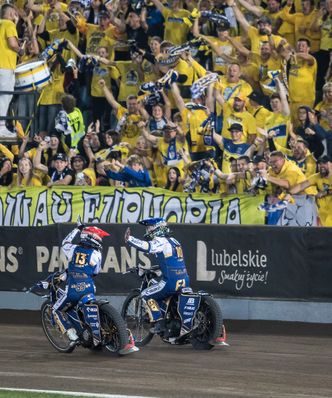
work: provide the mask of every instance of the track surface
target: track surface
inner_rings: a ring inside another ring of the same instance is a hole
[[[258,322],[225,322],[228,329],[230,347],[215,348],[210,351],[195,351],[189,346],[172,346],[164,344],[157,338],[139,352],[125,357],[119,357],[104,353],[94,353],[79,347],[71,354],[61,354],[54,351],[43,334],[35,315],[23,316],[24,321],[16,322],[23,317],[15,315],[15,323],[12,314],[0,312],[1,319],[0,332],[0,387],[11,387],[89,392],[113,394],[143,395],[149,397],[285,397],[313,398],[332,397],[332,325],[318,325]]]

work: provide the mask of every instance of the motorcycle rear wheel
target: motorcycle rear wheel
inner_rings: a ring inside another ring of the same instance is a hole
[[[48,300],[43,303],[41,310],[41,321],[43,330],[48,340],[55,349],[60,352],[65,353],[71,353],[75,348],[75,346],[70,345],[70,341],[66,334],[63,334],[55,321],[54,321],[52,313],[51,302]]]
[[[221,332],[223,323],[221,310],[219,306],[214,299],[210,296],[202,296],[201,303],[194,320],[194,327],[197,326],[193,331],[190,341],[194,349],[201,350],[208,350],[213,348],[213,344],[208,343],[219,337]]]
[[[140,293],[137,291],[132,291],[127,297],[124,302],[122,309],[122,317],[126,322],[128,327],[131,331],[133,335],[135,342],[135,346],[141,347],[147,345],[153,338],[154,334],[150,332],[152,325],[150,322],[149,313],[147,307],[145,303],[140,296]]]
[[[104,344],[105,348],[110,352],[117,353],[127,345],[128,341],[128,334],[125,322],[118,311],[114,307],[109,304],[105,304],[99,307],[101,330],[105,342]]]

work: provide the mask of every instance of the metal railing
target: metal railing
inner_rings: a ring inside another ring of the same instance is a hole
[[[13,90],[15,91],[0,91],[0,95],[13,95],[13,99],[12,99],[10,104],[9,109],[11,109],[16,96],[23,95],[33,95],[34,97],[33,112],[31,115],[27,116],[21,116],[17,115],[11,116],[1,116],[0,114],[0,120],[13,121],[28,121],[28,126],[26,130],[28,130],[32,125],[31,135],[34,135],[38,133],[37,123],[32,123],[37,117],[38,101],[38,97],[40,94],[37,90],[29,91],[17,90]]]

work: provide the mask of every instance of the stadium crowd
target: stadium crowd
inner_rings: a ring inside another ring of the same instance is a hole
[[[233,194],[269,194],[269,205],[292,200],[292,194],[315,195],[322,225],[332,226],[332,0],[266,0],[169,0],[164,3],[158,0],[73,0],[69,3],[52,0],[14,0],[2,5],[0,22],[0,116],[16,116],[19,120],[0,120],[0,185],[12,187],[67,185],[157,187],[179,192],[219,193],[223,196]],[[34,87],[36,95],[1,93],[14,90],[16,67],[34,62],[46,64],[51,74],[46,85]]]

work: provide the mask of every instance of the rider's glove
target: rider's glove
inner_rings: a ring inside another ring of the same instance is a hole
[[[49,282],[45,281],[40,281],[37,283],[37,287],[47,290],[49,287]]]
[[[82,223],[81,218],[82,217],[78,216],[77,223],[77,227],[81,232],[85,227],[86,226]]]
[[[144,268],[143,268],[139,266],[137,266],[136,269],[138,276],[140,276],[140,277],[144,275]]]

